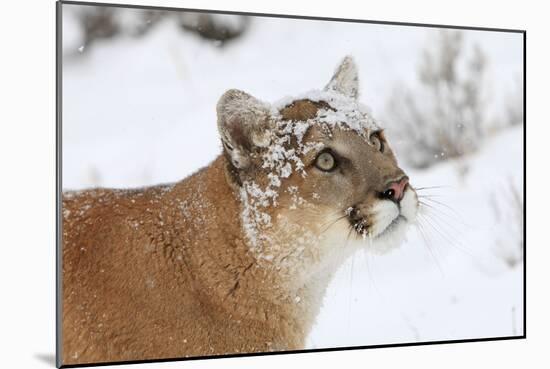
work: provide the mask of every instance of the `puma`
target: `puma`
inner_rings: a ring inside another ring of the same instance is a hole
[[[270,105],[238,90],[228,90],[217,103],[218,128],[223,148],[221,154],[209,165],[177,183],[129,190],[99,188],[64,193],[62,207],[63,364],[93,363],[302,349],[322,304],[324,293],[333,274],[346,258],[361,247],[376,252],[385,252],[398,246],[404,238],[409,224],[415,221],[418,205],[416,193],[396,159],[377,122],[359,101],[357,69],[351,57],[345,57],[324,89],[314,91]]]

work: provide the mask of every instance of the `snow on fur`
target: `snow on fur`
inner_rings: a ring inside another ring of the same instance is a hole
[[[367,139],[370,132],[380,128],[366,107],[358,102],[355,98],[346,96],[334,89],[327,90],[313,90],[295,97],[288,97],[280,100],[271,107],[272,129],[267,136],[269,141],[265,147],[262,168],[270,170],[267,176],[269,183],[262,189],[255,181],[246,181],[242,186],[240,196],[243,208],[241,216],[244,230],[253,248],[260,252],[262,248],[259,242],[259,238],[266,239],[266,235],[261,235],[263,229],[271,227],[271,218],[264,210],[269,206],[278,206],[277,200],[282,183],[287,178],[291,176],[293,172],[299,172],[303,177],[307,176],[301,157],[309,151],[323,147],[322,142],[304,142],[304,137],[306,133],[312,126],[317,125],[328,127],[331,131],[336,128],[353,131]],[[315,118],[304,121],[282,120],[280,111],[294,102],[305,99],[314,102],[325,102],[329,104],[330,108],[319,110]],[[291,194],[292,202],[290,208],[295,209],[307,202],[299,194],[299,188],[290,188],[286,190]]]

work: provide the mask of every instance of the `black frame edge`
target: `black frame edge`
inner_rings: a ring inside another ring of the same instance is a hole
[[[55,5],[56,17],[56,46],[55,57],[56,61],[55,76],[56,81],[55,85],[56,103],[56,107],[55,111],[56,117],[56,127],[55,131],[56,137],[56,192],[55,196],[56,200],[56,212],[55,216],[56,230],[56,339],[56,348],[55,359],[56,367],[60,368],[62,365],[62,302],[62,246],[61,242],[62,230],[62,223],[60,219],[60,215],[62,210],[61,198],[62,186],[62,129],[61,125],[62,113],[62,1],[57,0]]]
[[[527,261],[527,184],[526,180],[527,174],[527,139],[526,100],[527,88],[526,90],[527,64],[527,56],[526,35],[527,31],[523,31],[523,36],[523,166],[523,226],[523,295],[523,335],[526,339],[527,325]]]
[[[238,15],[262,17],[275,18],[280,18],[329,21],[337,22],[356,23],[366,23],[383,25],[404,26],[457,29],[464,30],[522,33],[526,30],[516,29],[509,29],[494,27],[464,26],[439,24],[421,23],[408,22],[388,21],[370,20],[347,18],[336,18],[330,17],[312,16],[285,14],[263,13],[248,12],[221,10],[207,9],[183,8],[162,6],[144,5],[135,5],[124,3],[113,3],[87,2],[68,0],[57,0],[64,4],[73,5],[96,6],[154,10],[173,11],[184,11],[202,13],[211,13],[231,15]]]
[[[386,344],[363,346],[339,347],[314,349],[271,352],[243,353],[222,355],[206,356],[200,356],[177,358],[171,358],[109,362],[94,363],[74,364],[64,365],[60,368],[100,367],[99,366],[119,365],[140,364],[160,363],[182,361],[180,362],[199,360],[205,360],[225,358],[256,357],[295,354],[306,354],[324,352],[333,352],[372,349],[393,348],[405,348],[419,346],[426,346],[448,344],[486,342],[512,340],[518,340],[525,339],[524,335],[520,336],[491,337],[485,338],[463,339],[454,340],[401,343]]]

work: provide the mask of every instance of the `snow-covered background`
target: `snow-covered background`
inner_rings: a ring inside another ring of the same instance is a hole
[[[421,191],[427,210],[405,244],[390,255],[380,256],[358,253],[341,268],[329,289],[318,322],[308,340],[308,348],[363,345],[519,335],[523,334],[523,212],[523,123],[515,119],[522,106],[522,34],[494,32],[461,31],[466,63],[475,45],[482,51],[486,63],[483,81],[483,136],[474,146],[476,150],[452,159],[445,158],[445,148],[423,169],[407,162],[410,148],[391,136],[400,132],[391,111],[396,89],[423,92],[418,71],[426,51],[436,46],[441,30],[430,28],[253,17],[249,22],[233,16],[215,17],[215,21],[229,29],[243,32],[230,41],[209,40],[181,27],[193,23],[196,18],[151,14],[129,9],[120,10],[111,17],[118,31],[92,37],[83,27],[83,6],[63,5],[63,189],[79,189],[93,186],[132,187],[177,181],[210,162],[221,150],[216,127],[215,102],[229,88],[241,89],[269,102],[325,85],[343,55],[353,55],[360,69],[361,99],[388,128],[388,140],[396,143],[401,162],[416,187],[433,187]],[[112,27],[105,20],[98,29]]]

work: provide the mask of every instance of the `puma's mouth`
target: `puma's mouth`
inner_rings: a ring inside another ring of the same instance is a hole
[[[357,207],[353,206],[346,210],[346,214],[351,228],[359,235],[364,238],[375,238],[380,237],[392,232],[400,225],[407,222],[407,218],[397,210],[397,214],[392,217],[391,215],[374,215],[370,217],[368,216],[361,216]]]
[[[412,190],[407,190],[402,200],[399,205],[391,201],[386,200],[382,200],[367,208],[357,205],[352,206],[345,210],[345,214],[352,229],[360,236],[364,238],[374,239],[389,235],[398,229],[402,229],[407,223],[414,221],[416,215],[418,204],[415,192]]]
[[[406,223],[407,222],[407,218],[401,214],[400,214],[392,220],[392,222],[378,234],[377,233],[376,237],[381,237],[392,232],[399,227],[402,223]]]

